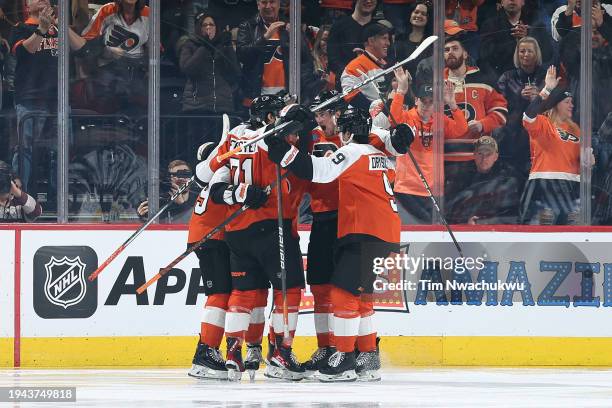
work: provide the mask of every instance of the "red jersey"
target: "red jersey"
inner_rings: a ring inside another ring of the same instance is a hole
[[[523,125],[529,134],[532,165],[528,179],[562,179],[580,182],[580,130],[576,125],[564,123],[556,127],[546,115],[538,115],[532,119],[524,114],[523,119]]]
[[[404,123],[411,127],[415,134],[415,139],[410,148],[412,153],[420,167],[425,178],[432,189],[434,188],[433,177],[434,160],[433,143],[433,117],[427,122],[423,122],[415,108],[408,110],[403,110],[404,95],[396,93],[391,105],[391,113],[398,123]],[[393,191],[420,196],[429,196],[410,158],[405,154],[396,159],[396,180]],[[452,119],[444,115],[444,138],[457,138],[466,133],[468,129],[467,121],[463,111],[457,109],[452,112]]]
[[[311,207],[313,213],[320,213],[338,210],[338,180],[332,182],[323,184],[317,183],[312,183],[309,188],[312,200]],[[342,145],[339,135],[335,134],[329,138],[321,128],[317,126],[311,133],[311,138],[308,145],[308,150],[311,155],[313,151],[319,149],[334,152],[339,149]]]
[[[454,20],[459,24],[461,28],[467,31],[478,31],[477,18],[478,7],[484,3],[484,0],[447,0],[445,8],[446,18]]]

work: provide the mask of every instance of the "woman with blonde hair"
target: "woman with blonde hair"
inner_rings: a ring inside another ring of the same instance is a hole
[[[523,118],[523,124],[529,135],[532,164],[528,180],[521,198],[520,221],[525,224],[564,225],[577,223],[580,207],[580,128],[572,119],[573,108],[572,95],[558,86],[559,80],[555,66],[550,66],[547,71],[545,79],[545,87],[534,99],[526,109]],[[589,157],[591,165],[595,163],[592,152]]]
[[[514,69],[504,72],[497,81],[498,88],[508,102],[508,112],[506,126],[497,132],[496,137],[499,143],[500,152],[504,160],[509,161],[525,175],[529,172],[529,159],[528,136],[522,124],[522,117],[527,107],[535,98],[544,86],[544,79],[546,75],[546,68],[542,66],[542,53],[538,41],[532,37],[524,37],[517,41],[514,54]]]

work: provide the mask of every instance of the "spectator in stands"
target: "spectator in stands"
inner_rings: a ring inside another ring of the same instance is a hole
[[[432,4],[427,0],[418,0],[413,4],[408,7],[408,23],[405,31],[399,35],[397,31],[392,49],[395,61],[401,61],[408,57],[421,43],[426,38],[433,34],[433,11]],[[417,66],[420,61],[432,55],[432,47],[429,47],[417,58],[404,66],[410,73],[414,77],[416,73]],[[395,22],[391,21],[395,26]]]
[[[320,6],[322,10],[322,14],[321,19],[324,24],[332,25],[338,20],[343,17],[350,15],[352,8],[353,4],[353,0],[320,0]]]
[[[596,158],[596,163],[594,169],[593,167],[591,194],[593,198],[592,203],[592,225],[612,225],[612,112],[610,112],[602,124],[597,133],[593,135],[592,143]]]
[[[568,0],[566,6],[561,6],[555,10],[551,19],[552,31],[552,36],[554,40],[559,41],[568,34],[572,32],[580,32],[582,18],[581,13],[581,0]],[[600,20],[604,18],[608,21],[612,15],[612,4],[602,4],[597,0],[593,0],[591,16],[593,20],[593,26],[598,27],[596,20]]]
[[[257,12],[257,6],[253,0],[199,0],[199,3],[203,5],[206,9],[206,3],[208,3],[207,7],[210,13],[218,17],[218,22],[219,27],[224,27],[228,26],[232,29],[236,28],[243,22],[253,16],[253,14]]]
[[[56,112],[57,107],[58,49],[58,33],[55,13],[48,0],[28,0],[29,16],[24,24],[20,24],[14,29],[11,41],[11,49],[16,58],[15,81],[14,80],[15,91],[14,98],[20,147],[12,158],[13,171],[22,178],[25,188],[29,186],[32,163],[32,147],[39,137],[50,115]]]
[[[329,68],[335,74],[338,81],[346,66],[355,56],[354,48],[363,48],[363,31],[366,25],[371,22],[377,5],[377,0],[356,0],[353,11],[351,15],[341,18],[333,24],[330,31],[328,43],[329,57]],[[336,87],[339,88],[339,82]]]
[[[596,131],[603,122],[608,112],[612,111],[612,63],[612,48],[609,44],[612,40],[612,17],[607,14],[600,8],[594,9],[592,43],[592,124],[592,130]],[[579,95],[580,89],[581,45],[581,34],[579,30],[575,30],[562,37],[560,44],[560,59],[567,72],[567,82],[569,91],[575,95]],[[578,120],[580,113],[579,98],[575,98],[573,120]]]
[[[335,89],[336,78],[334,73],[330,71],[329,67],[328,50],[328,41],[330,26],[325,25],[320,27],[316,35],[312,53],[315,72],[323,79],[325,80],[326,84],[325,89],[330,90]]]
[[[465,113],[468,124],[468,131],[459,137],[445,140],[445,194],[450,200],[464,183],[465,172],[473,158],[473,144],[479,137],[489,134],[506,123],[507,103],[505,99],[494,87],[494,82],[476,67],[467,65],[468,54],[460,39],[451,37],[446,39],[444,50],[445,69],[443,74],[445,79],[455,83],[456,102]]]
[[[42,207],[33,197],[29,195],[22,189],[21,180],[13,176],[10,168],[7,163],[0,161],[0,223],[17,222],[32,222],[42,214]]]
[[[580,208],[580,128],[572,119],[573,98],[571,94],[558,86],[559,80],[555,66],[550,66],[545,77],[545,87],[526,109],[523,120],[523,124],[529,135],[531,148],[532,164],[528,180],[521,198],[520,219],[521,224],[545,224],[562,225],[576,223]],[[587,163],[594,164],[593,153],[587,158]]]
[[[210,116],[217,116],[234,111],[234,101],[233,96],[239,84],[240,78],[240,67],[231,40],[231,34],[217,26],[215,17],[205,10],[196,16],[197,33],[188,37],[179,47],[179,65],[181,70],[187,78],[183,94],[183,112],[188,114],[209,116],[200,120],[189,120],[188,135],[191,139],[196,138],[192,143],[188,142],[192,151],[204,141],[214,141],[219,135],[210,135],[207,131],[215,129],[214,122],[218,121]]]
[[[409,74],[399,67],[395,72],[398,84],[391,106],[391,114],[398,123],[406,123],[412,128],[415,134],[415,141],[411,144],[410,149],[421,169],[425,178],[432,189],[434,188],[433,170],[434,166],[433,115],[433,86],[426,84],[420,85],[416,92],[416,106],[408,110],[404,110],[404,98],[410,87]],[[426,190],[410,158],[405,155],[397,158],[396,163],[396,177],[394,187],[395,196],[400,204],[400,215],[404,224],[430,224],[432,219],[432,203]],[[444,116],[444,131],[445,137],[457,137],[467,132],[468,126],[464,113],[455,102],[454,84],[447,80],[444,87],[444,103],[449,107],[452,117]]]
[[[542,56],[537,40],[531,37],[522,37],[517,43],[514,54],[514,62],[515,68],[502,74],[497,83],[498,89],[506,99],[508,103],[508,114],[506,126],[495,131],[495,136],[498,140],[503,159],[512,161],[513,165],[526,174],[528,173],[530,165],[529,158],[529,139],[527,133],[522,125],[522,114],[543,87],[546,70],[542,64]]]
[[[244,22],[239,26],[237,42],[237,56],[243,67],[243,84],[242,89],[245,95],[245,106],[249,106],[253,98],[265,94],[275,94],[282,90],[288,90],[289,80],[289,36],[286,22],[279,20],[279,14],[280,0],[258,0],[257,4],[259,12],[255,17]],[[324,86],[324,81],[315,77],[311,55],[305,42],[302,37],[300,46],[301,54],[301,78],[302,102],[306,103],[311,98]]]
[[[386,65],[385,59],[387,55],[390,44],[390,38],[389,29],[385,26],[377,22],[372,22],[365,27],[363,34],[363,40],[364,48],[363,52],[351,61],[349,63],[344,70],[341,77],[341,82],[342,90],[344,91],[381,71]],[[345,98],[349,103],[355,107],[368,111],[372,101],[379,99],[379,94],[374,84],[370,84],[359,89],[349,98]],[[378,88],[385,87],[385,77],[380,77],[376,81]]]
[[[149,7],[145,5],[145,0],[116,0],[101,7],[84,30],[81,38],[70,33],[74,43],[75,55],[93,59],[94,70],[90,76],[96,91],[94,109],[101,113],[119,113],[141,115],[146,113],[148,84],[147,77],[148,68],[147,47],[149,32]]]
[[[445,10],[446,18],[457,22],[461,28],[465,31],[464,38],[464,46],[468,53],[475,61],[478,60],[478,56],[480,45],[480,37],[477,24],[478,7],[484,3],[484,0],[447,0],[445,3]]]
[[[174,204],[170,206],[160,215],[159,219],[161,223],[173,223],[184,224],[188,223],[198,194],[191,193],[188,188],[174,200]],[[168,164],[168,179],[162,183],[162,187],[166,187],[165,197],[160,204],[165,205],[171,196],[175,194],[181,186],[188,182],[192,175],[192,171],[188,164],[181,160],[174,160]],[[146,220],[148,216],[148,200],[144,200],[138,207],[137,212],[141,219]],[[168,192],[167,186],[170,187]],[[164,195],[163,191],[160,195]]]
[[[408,21],[411,15],[412,9],[414,8],[412,4],[416,0],[383,0],[383,10],[385,19],[391,22],[394,28],[395,35],[406,34],[408,27]]]
[[[513,168],[498,160],[499,156],[497,142],[490,136],[481,136],[474,145],[474,160],[465,177],[465,184],[459,192],[447,201],[448,215],[447,222],[457,224],[513,224],[517,223],[520,188],[521,184]]]
[[[514,63],[515,46],[519,40],[528,36],[536,39],[539,45],[541,58],[545,63],[552,59],[552,50],[551,39],[543,24],[530,20],[523,10],[525,0],[501,0],[501,7],[496,16],[483,22],[480,33],[481,39],[481,47],[479,61],[480,68],[488,72],[493,72],[496,77],[509,70],[513,69]]]
[[[433,81],[433,56],[428,56],[417,63],[416,73],[414,86],[417,87],[423,84],[431,84]],[[461,39],[466,31],[462,29],[456,21],[452,20],[446,19],[444,25],[444,29],[446,37],[446,40],[453,38]],[[472,61],[470,60],[468,64]]]

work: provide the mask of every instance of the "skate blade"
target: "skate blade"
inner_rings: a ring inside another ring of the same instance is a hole
[[[228,380],[228,371],[215,370],[208,367],[193,364],[192,367],[188,373],[188,375],[194,378],[202,379],[221,380]]]
[[[229,368],[228,366],[228,370],[227,377],[229,381],[240,381],[242,376],[242,372],[234,368]]]
[[[358,374],[358,378],[357,381],[362,382],[370,382],[381,381],[381,376],[378,370],[367,370]]]
[[[250,381],[254,381],[255,380],[256,370],[252,369],[248,369],[246,370],[249,376]]]
[[[330,375],[319,373],[318,378],[320,382],[352,382],[356,381],[358,377],[354,370],[349,370],[342,373],[334,375]]]
[[[274,366],[275,365],[268,364],[267,366],[266,364],[266,368],[264,371],[264,376],[270,379],[278,380],[282,380],[283,378],[283,368]]]

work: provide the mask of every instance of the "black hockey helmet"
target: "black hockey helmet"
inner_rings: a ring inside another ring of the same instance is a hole
[[[338,93],[336,90],[327,90],[329,91],[324,91],[318,94],[310,105],[310,109],[313,110],[317,106],[326,101],[335,97],[337,97]],[[337,101],[331,104],[324,108],[326,110],[330,112],[342,111],[347,107],[345,102],[342,98]]]
[[[255,120],[265,124],[268,113],[272,113],[276,117],[278,117],[280,111],[285,105],[284,99],[278,95],[261,95],[253,100],[250,109],[250,117],[251,121]]]
[[[350,106],[342,113],[338,119],[337,124],[339,131],[343,133],[348,133],[352,134],[352,140],[358,143],[364,144],[368,143],[369,136],[372,123],[372,119],[368,111],[363,110]],[[348,144],[348,141],[344,142]]]

